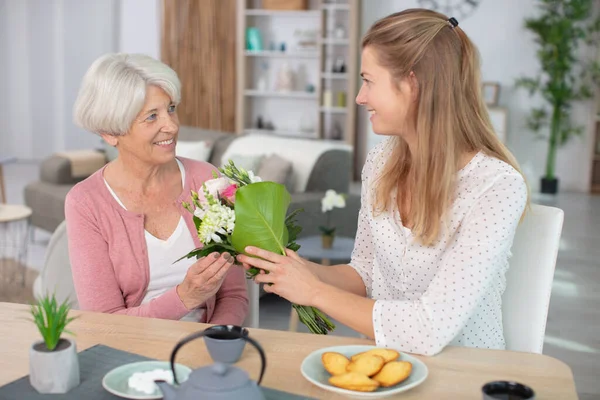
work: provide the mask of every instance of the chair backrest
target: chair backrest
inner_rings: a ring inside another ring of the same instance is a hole
[[[503,324],[507,350],[542,353],[550,296],[564,217],[563,211],[557,208],[538,205],[533,204],[526,214],[523,220],[517,229],[511,251],[513,255],[509,260],[510,266],[506,276],[506,288],[503,298]]]
[[[52,235],[47,250],[44,266],[42,271],[37,279],[38,281],[34,287],[34,297],[39,298],[45,294],[54,292],[58,301],[61,302],[69,298],[73,309],[78,309],[79,307],[73,281],[68,250],[68,243],[66,227],[66,223],[64,220],[57,228]],[[255,283],[251,280],[247,280],[247,285],[249,301],[249,312],[243,326],[254,328],[259,328],[259,285]]]
[[[69,299],[73,309],[78,309],[79,307],[72,276],[68,248],[68,244],[66,226],[66,222],[62,221],[53,233],[51,237],[47,248],[44,265],[39,277],[39,285],[35,285],[38,291],[33,295],[37,298],[42,295],[55,293],[58,302]]]

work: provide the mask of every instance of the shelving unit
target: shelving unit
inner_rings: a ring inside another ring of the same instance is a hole
[[[354,102],[357,90],[359,61],[359,22],[360,0],[307,0],[307,10],[271,10],[262,8],[261,0],[238,0],[237,41],[237,74],[236,133],[263,133],[281,136],[344,141],[354,147],[356,133],[356,106]],[[291,85],[277,85],[278,80],[284,83],[289,82],[287,71],[291,70],[294,78]],[[269,122],[273,129],[258,128],[258,117],[264,122]],[[257,47],[256,34],[258,30],[261,44]],[[252,35],[247,33],[254,27]],[[280,90],[282,86],[289,86],[284,90]]]

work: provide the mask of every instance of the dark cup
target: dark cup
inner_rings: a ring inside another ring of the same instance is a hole
[[[205,334],[203,338],[207,348],[213,360],[217,362],[232,364],[239,360],[247,342],[239,336],[248,336],[248,330],[239,326],[229,325],[218,325],[205,329]]]
[[[535,400],[535,394],[533,390],[527,386],[516,382],[502,381],[496,381],[485,384],[482,388],[483,396],[483,400]]]

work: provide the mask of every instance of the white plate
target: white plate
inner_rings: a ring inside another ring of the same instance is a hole
[[[317,350],[308,355],[303,361],[301,367],[301,373],[308,381],[321,388],[328,391],[338,393],[350,397],[360,399],[377,399],[395,395],[415,387],[422,383],[428,377],[428,368],[423,362],[416,358],[404,353],[400,353],[398,360],[412,362],[412,371],[410,376],[404,381],[394,386],[387,388],[379,388],[373,392],[361,392],[343,389],[332,385],[327,381],[332,375],[324,369],[322,364],[321,357],[324,352],[337,352],[342,354],[349,358],[355,354],[377,348],[377,346],[359,345],[348,345],[346,346],[336,346]]]
[[[128,380],[135,372],[148,372],[157,369],[171,370],[170,362],[162,361],[144,361],[134,363],[126,364],[115,368],[107,373],[102,380],[102,385],[104,389],[113,394],[122,398],[140,400],[163,399],[162,393],[157,387],[154,393],[148,394],[136,390],[128,386]],[[191,369],[186,366],[176,363],[175,367],[178,380],[180,383],[186,381],[191,373]]]

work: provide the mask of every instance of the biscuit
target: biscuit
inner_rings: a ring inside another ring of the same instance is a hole
[[[337,387],[349,390],[364,392],[371,392],[375,390],[379,387],[379,383],[375,380],[371,379],[363,374],[356,372],[350,372],[340,375],[333,376],[329,379],[329,383]]]
[[[386,363],[383,367],[377,374],[372,377],[372,379],[378,382],[383,387],[388,387],[393,386],[407,379],[410,375],[412,371],[412,363],[405,361],[391,361],[393,362]]]

